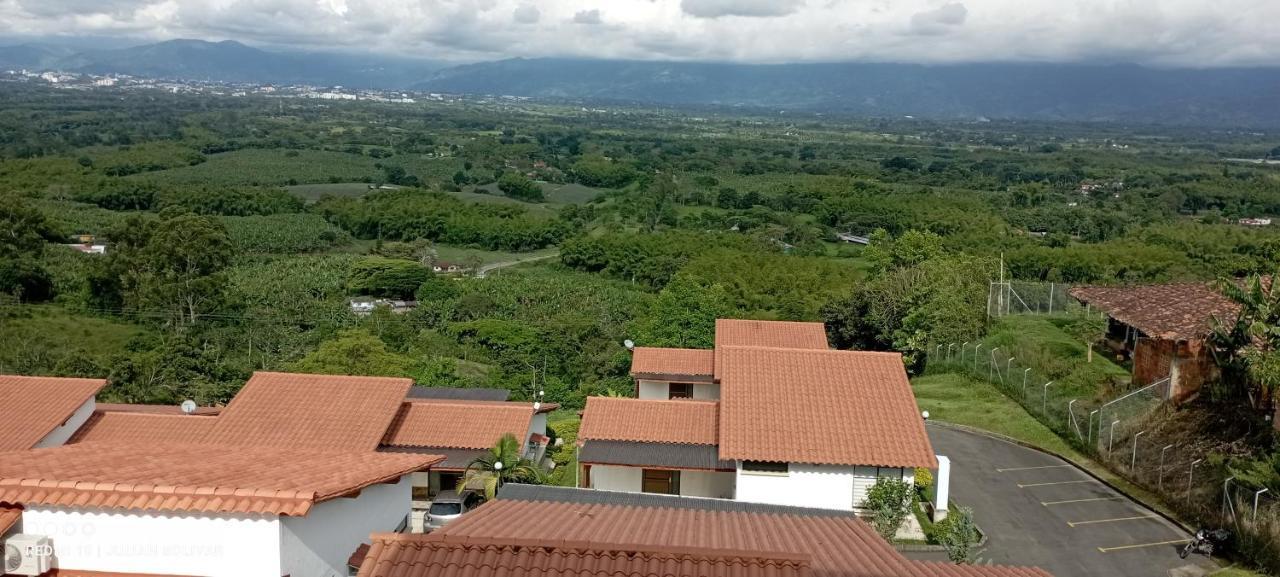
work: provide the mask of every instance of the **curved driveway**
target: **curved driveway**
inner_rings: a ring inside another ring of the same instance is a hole
[[[1187,532],[1059,458],[1003,440],[931,423],[927,430],[935,451],[952,459],[951,495],[954,503],[974,508],[976,521],[989,537],[985,549],[979,553],[981,563],[1036,565],[1059,577],[1170,577],[1202,576],[1216,567],[1204,557],[1181,560],[1176,549],[1189,538]]]

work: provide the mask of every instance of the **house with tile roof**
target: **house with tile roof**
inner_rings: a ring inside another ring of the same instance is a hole
[[[870,487],[883,477],[913,483],[915,468],[939,469],[939,502],[946,502],[949,461],[934,454],[898,353],[843,351],[829,349],[823,324],[725,319],[717,320],[714,350],[634,348],[632,372],[638,394],[632,399],[594,397],[587,400],[579,433],[579,486],[606,491],[665,494],[853,511],[860,509]]]
[[[846,512],[654,495],[634,495],[571,488],[506,485],[497,498],[430,535],[375,534],[357,573],[357,577],[424,577],[434,575],[465,577],[631,576],[646,577],[1051,577],[1041,569],[1025,567],[956,565],[906,559],[865,522]]]
[[[465,391],[412,392],[410,379],[256,372],[226,407],[199,407],[187,412],[177,407],[95,403],[104,380],[0,376],[0,538],[21,534],[48,538],[53,547],[52,565],[60,572],[101,572],[122,575],[201,575],[214,576],[347,575],[348,558],[373,532],[408,530],[415,498],[457,483],[450,480],[506,433],[517,435],[528,457],[540,460],[547,446],[546,415],[558,405],[485,400],[498,395],[488,390],[480,400]]]
[[[1143,386],[1168,379],[1169,385],[1164,388],[1165,397],[1172,400],[1183,400],[1198,391],[1203,384],[1216,378],[1218,370],[1207,342],[1215,322],[1231,323],[1240,310],[1238,305],[1209,283],[1170,283],[1127,286],[1084,286],[1072,288],[1068,293],[1079,302],[1104,313],[1109,321],[1104,341],[1115,353],[1132,361],[1134,382]]]

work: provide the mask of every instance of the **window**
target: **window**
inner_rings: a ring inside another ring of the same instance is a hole
[[[689,399],[693,397],[693,385],[686,383],[669,383],[669,399]]]
[[[789,464],[784,462],[747,461],[743,461],[742,466],[743,473],[753,474],[772,475],[779,475],[784,476],[789,474]]]
[[[674,495],[679,495],[679,471],[663,470],[657,470],[643,469],[642,492],[646,493],[650,493]]]

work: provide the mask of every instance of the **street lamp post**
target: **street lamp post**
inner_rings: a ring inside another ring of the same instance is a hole
[[[1131,459],[1131,471],[1135,468],[1136,464],[1136,452],[1138,444],[1138,440],[1140,436],[1146,433],[1146,431],[1142,431],[1134,435],[1133,441],[1133,449]]]
[[[1196,459],[1190,464],[1188,482],[1186,496],[1186,501],[1189,502],[1191,497],[1191,490],[1193,481],[1194,469],[1204,459]]]
[[[1162,448],[1161,451],[1159,468],[1158,487],[1159,490],[1162,491],[1163,472],[1165,460],[1166,451],[1174,446],[1173,444],[1169,444]]]

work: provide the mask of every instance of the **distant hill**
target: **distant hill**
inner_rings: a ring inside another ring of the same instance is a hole
[[[875,116],[912,115],[937,118],[986,118],[1227,125],[1280,127],[1280,69],[1159,69],[1130,65],[1038,64],[999,64],[927,65],[854,63],[758,65],[550,59],[511,59],[442,69],[413,88],[442,92],[504,95],[683,105],[716,105],[833,112]]]
[[[29,44],[0,47],[0,67],[39,70],[58,70],[99,74],[126,74],[153,78],[262,83],[333,85],[376,88],[404,88],[440,68],[439,64],[426,61],[379,57],[367,57],[314,53],[269,52],[232,41],[210,42],[195,40],[173,40],[131,47],[92,51],[76,51],[66,47]]]

